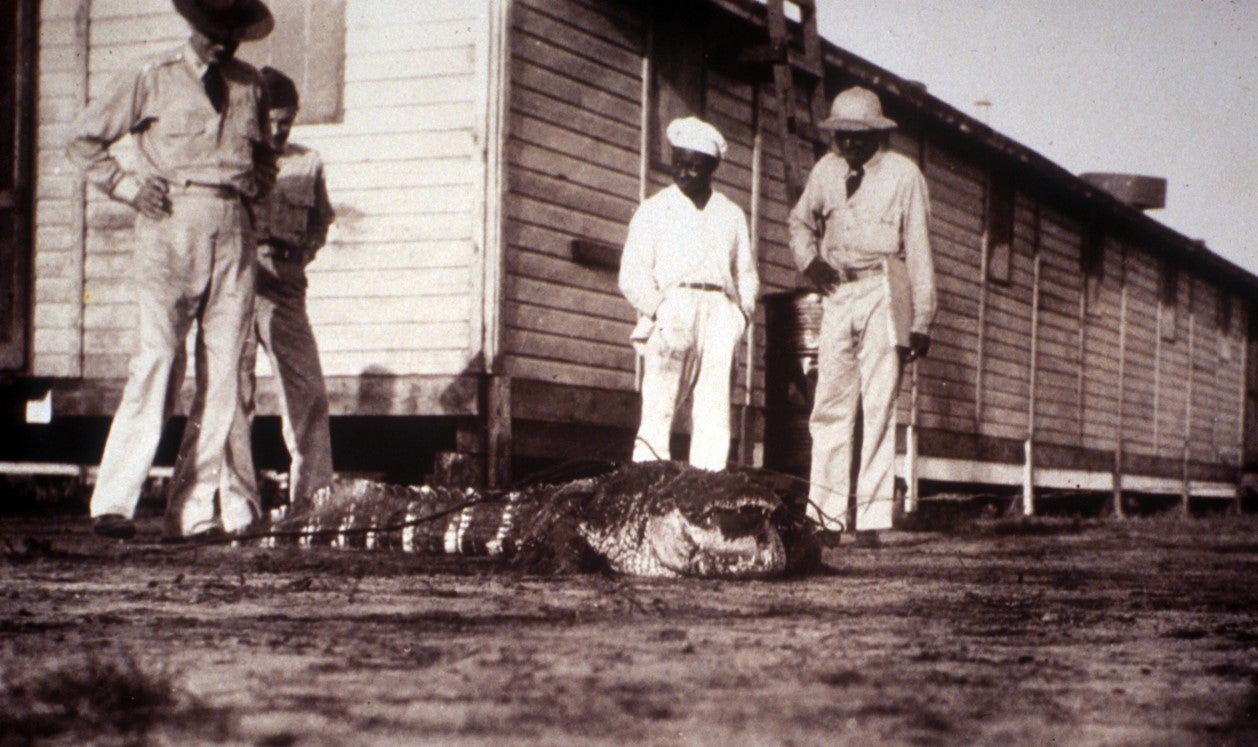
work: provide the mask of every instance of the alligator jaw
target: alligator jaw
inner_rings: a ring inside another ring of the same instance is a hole
[[[688,521],[677,509],[650,522],[640,552],[650,552],[661,572],[652,575],[739,579],[762,578],[781,574],[786,568],[786,552],[780,536],[766,518],[757,530],[731,534],[716,526],[708,527]]]

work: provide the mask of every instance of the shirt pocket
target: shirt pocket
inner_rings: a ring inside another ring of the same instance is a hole
[[[187,142],[194,138],[204,135],[211,127],[212,123],[205,114],[194,109],[177,109],[172,111],[155,114],[152,118],[156,124],[151,126],[152,130],[164,138],[177,142]]]
[[[274,197],[271,202],[270,228],[273,236],[296,245],[303,245],[306,240],[310,211],[314,205],[314,193],[312,181],[306,178],[281,178],[276,184]]]
[[[899,253],[901,213],[895,206],[890,206],[879,214],[875,212],[857,211],[854,216],[849,245],[861,253],[869,255],[891,255]]]

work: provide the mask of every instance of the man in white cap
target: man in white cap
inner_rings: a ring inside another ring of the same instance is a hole
[[[799,270],[824,297],[819,347],[817,388],[810,423],[813,445],[809,513],[823,525],[822,541],[833,541],[847,512],[856,413],[863,411],[863,437],[855,496],[857,537],[877,538],[865,532],[892,528],[894,500],[895,406],[903,364],[927,354],[936,300],[929,236],[929,199],[924,175],[910,159],[889,150],[889,135],[897,124],[884,116],[877,94],[856,86],[838,94],[822,127],[834,130],[832,149],[814,165],[801,197],[789,215],[790,246]]]
[[[730,445],[730,382],[734,349],[754,313],[759,281],[745,214],[739,206],[712,187],[712,177],[726,151],[725,139],[713,126],[692,116],[672,121],[666,131],[672,150],[672,184],[640,204],[631,221],[619,273],[620,290],[639,313],[639,323],[631,338],[644,357],[641,419],[633,454],[634,462],[670,459],[669,440],[677,408],[688,396],[692,398],[690,464],[713,472],[726,468]]]
[[[240,41],[264,38],[275,25],[270,12],[260,0],[174,0],[174,7],[192,27],[188,42],[128,69],[72,124],[68,155],[92,183],[111,198],[135,208],[135,243],[130,275],[137,307],[137,345],[129,365],[129,376],[111,426],[90,506],[95,534],[126,539],[135,534],[132,516],[182,376],[181,354],[192,323],[197,322],[196,388],[167,499],[166,538],[174,542],[242,529],[253,520],[257,496],[233,482],[224,465],[225,447],[238,399],[239,360],[253,312],[255,247],[245,201],[267,190],[274,177],[273,155],[269,152],[262,85],[257,70],[233,58]],[[130,132],[138,149],[136,170],[125,170],[109,148]]]

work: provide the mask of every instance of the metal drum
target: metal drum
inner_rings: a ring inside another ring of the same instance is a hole
[[[763,299],[766,308],[764,462],[766,468],[806,478],[809,470],[811,446],[808,423],[814,399],[817,376],[818,345],[821,327],[822,296],[814,291],[802,290],[766,295]]]

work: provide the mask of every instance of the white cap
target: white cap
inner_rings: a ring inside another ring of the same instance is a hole
[[[711,125],[695,117],[691,116],[674,120],[667,126],[666,135],[669,141],[673,146],[707,154],[719,159],[723,159],[727,148],[726,141],[718,130]]]

